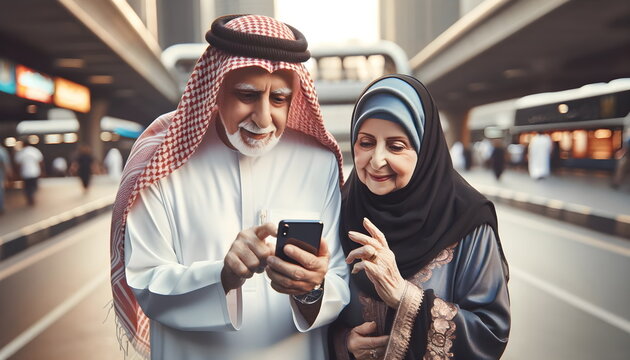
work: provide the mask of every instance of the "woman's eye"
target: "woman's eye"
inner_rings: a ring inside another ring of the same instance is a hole
[[[394,152],[400,152],[406,149],[406,147],[404,144],[398,143],[394,143],[389,145],[390,150],[391,150]]]
[[[369,141],[360,141],[359,144],[360,147],[364,148],[368,148],[373,146],[373,143]]]

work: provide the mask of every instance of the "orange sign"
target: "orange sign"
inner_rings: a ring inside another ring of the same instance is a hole
[[[17,89],[16,94],[21,97],[46,103],[50,103],[52,100],[52,96],[54,92],[54,83],[50,77],[22,65],[16,65],[16,77]]]
[[[86,113],[90,110],[90,92],[88,88],[84,86],[56,76],[55,81],[54,103],[58,106],[81,112]]]

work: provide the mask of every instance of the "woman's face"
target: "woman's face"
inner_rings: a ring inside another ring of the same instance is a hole
[[[371,118],[364,121],[359,130],[357,139],[354,145],[354,162],[359,180],[367,186],[372,193],[379,195],[384,195],[406,186],[410,181],[418,159],[417,153],[403,128],[399,124],[386,120]]]

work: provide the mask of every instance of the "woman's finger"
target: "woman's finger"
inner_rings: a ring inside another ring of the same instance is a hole
[[[388,245],[386,239],[384,235],[368,218],[364,218],[363,223],[365,229],[369,232],[371,236],[379,242],[379,244],[387,248],[388,248]]]
[[[357,262],[354,266],[353,265],[352,272],[350,273],[355,274],[361,271],[365,270],[365,262],[363,261],[359,261],[361,262]]]
[[[370,245],[366,245],[359,248],[352,250],[348,255],[346,259],[346,263],[349,264],[353,262],[358,259],[363,260],[371,260],[375,257],[377,252],[375,248]]]
[[[382,247],[379,241],[367,235],[357,232],[353,231],[349,231],[348,233],[348,237],[353,241],[362,245],[370,245],[377,249]]]

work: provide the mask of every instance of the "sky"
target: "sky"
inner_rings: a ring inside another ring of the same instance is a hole
[[[279,20],[295,27],[303,33],[310,45],[322,43],[341,42],[356,40],[367,42],[379,40],[378,0],[275,0],[275,17]]]

